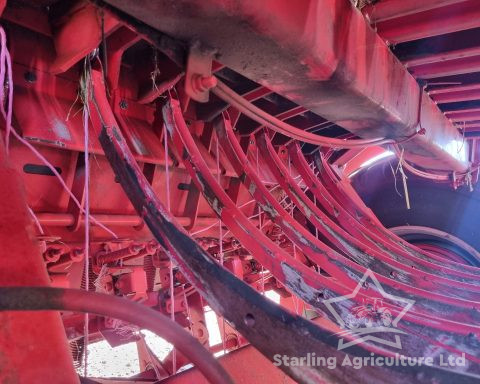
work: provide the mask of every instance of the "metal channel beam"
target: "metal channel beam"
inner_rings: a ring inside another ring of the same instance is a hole
[[[34,313],[18,313],[0,312],[0,383],[26,383],[41,382],[54,384],[69,383],[80,383],[75,372],[64,329],[59,314],[42,312]],[[40,252],[40,245],[34,242],[32,223],[27,208],[23,184],[20,176],[10,164],[4,149],[4,142],[0,139],[0,176],[2,180],[0,187],[0,225],[2,229],[0,235],[0,286],[48,286],[50,282],[44,262]]]
[[[479,121],[480,119],[480,109],[476,109],[464,110],[460,110],[453,113],[448,114],[448,116],[451,120],[452,121],[458,123],[472,121]]]
[[[480,25],[480,10],[477,0],[467,0],[428,10],[412,14],[408,14],[403,16],[381,22],[377,22],[375,25],[379,34],[386,40],[392,43],[398,43],[436,36],[479,27]]]
[[[365,138],[383,136],[400,139],[409,136],[419,128],[419,114],[422,127],[426,129],[426,136],[418,135],[405,144],[408,159],[427,168],[462,171],[467,168],[466,156],[467,150],[458,152],[456,143],[461,143],[461,137],[428,96],[422,92],[415,80],[389,50],[385,43],[368,24],[361,13],[347,0],[304,0],[293,2],[286,0],[268,0],[259,2],[255,0],[181,0],[174,3],[168,0],[150,1],[105,0],[111,5],[169,35],[187,42],[197,39],[218,50],[217,59],[223,64],[333,122]]]
[[[362,8],[364,15],[369,18],[371,22],[379,22],[391,19],[405,16],[434,9],[453,4],[464,2],[466,0],[425,0],[421,1],[415,0],[384,0],[379,2],[373,3]]]
[[[480,47],[475,47],[473,48],[465,49],[441,53],[411,60],[406,63],[406,65],[412,74],[417,78],[429,79],[439,77],[478,72],[480,65]]]
[[[458,123],[457,127],[461,129],[465,128],[466,133],[471,132],[479,132],[480,130],[480,120],[476,121],[462,123]]]
[[[469,91],[465,91],[434,95],[433,98],[438,104],[450,103],[455,102],[465,101],[478,100],[480,97],[480,90],[471,90]]]

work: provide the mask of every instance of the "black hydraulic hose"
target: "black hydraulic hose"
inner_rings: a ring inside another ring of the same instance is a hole
[[[171,320],[166,316],[143,305],[115,296],[75,289],[71,289],[44,287],[0,287],[0,311],[35,311],[48,310],[82,312],[86,312],[118,319],[151,331],[174,345],[182,354],[188,358],[211,383],[218,384],[233,384],[232,380],[217,360],[192,336],[179,325]]]

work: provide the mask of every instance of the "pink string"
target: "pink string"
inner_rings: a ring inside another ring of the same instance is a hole
[[[6,121],[6,127],[5,144],[7,155],[9,151],[9,141],[11,126],[13,110],[12,106],[13,98],[13,76],[12,71],[11,58],[7,46],[6,39],[6,35],[4,29],[0,25],[0,38],[1,42],[0,63],[0,76],[1,86],[0,88],[1,112],[3,116]],[[5,111],[5,107],[4,103],[5,97],[3,86],[5,82],[5,75],[7,71],[8,87],[8,94],[7,111]]]
[[[84,156],[85,178],[84,190],[85,206],[84,240],[85,258],[84,274],[85,278],[85,290],[89,291],[89,266],[90,222],[90,193],[89,184],[90,178],[89,155],[89,109],[88,107],[90,87],[90,75],[87,69],[85,69],[85,104],[83,110],[84,143]],[[86,311],[85,315],[84,330],[84,377],[87,377],[88,371],[88,354],[89,332],[89,315]]]
[[[5,99],[4,90],[5,74],[7,65],[6,58],[7,47],[6,44],[6,35],[4,29],[0,25],[0,41],[1,45],[0,60],[0,79],[1,83],[0,90],[0,98],[1,102],[0,107],[1,113],[6,121],[6,113],[4,105],[4,97]]]
[[[8,75],[8,82],[9,86],[8,88],[9,92],[8,99],[8,107],[6,121],[6,130],[5,143],[7,156],[9,152],[9,145],[11,126],[12,122],[13,108],[13,78],[11,60],[9,52],[5,48],[5,54],[9,64],[7,67]]]
[[[20,136],[16,130],[12,127],[11,132],[19,141],[30,149],[52,172],[57,178],[64,189],[68,194],[83,214],[86,214],[84,209],[78,200],[68,187],[60,175],[57,171],[41,153],[27,141]],[[110,234],[115,238],[119,237],[111,230],[97,220],[94,216],[90,215],[91,221],[103,229]]]
[[[0,25],[0,38],[1,42],[0,63],[0,108],[2,115],[6,122],[6,128],[5,145],[7,156],[9,152],[9,141],[13,111],[13,76],[11,66],[11,58],[6,43],[6,35],[4,29]],[[5,76],[6,70],[8,74],[9,84],[8,109],[6,112],[4,102],[5,98],[3,85],[5,84]],[[39,220],[31,208],[27,207],[30,214],[41,235],[43,235],[44,231]]]
[[[167,210],[171,213],[170,188],[169,164],[168,145],[168,137],[167,133],[166,126],[164,126],[164,141],[165,163],[166,191],[167,205]],[[170,289],[171,311],[171,320],[175,322],[175,297],[174,288],[173,267],[174,267],[172,258],[170,257],[169,271],[170,277]],[[173,347],[172,356],[173,374],[177,373],[176,372],[176,352],[175,347]]]
[[[90,216],[89,179],[89,155],[88,151],[89,145],[88,116],[89,117],[87,101],[83,113],[84,139],[85,177],[85,210],[52,164],[32,145],[18,134],[16,130],[12,128],[13,104],[13,78],[11,58],[6,43],[6,35],[4,30],[0,25],[0,42],[1,46],[0,59],[0,110],[6,123],[5,146],[8,156],[9,150],[10,133],[12,133],[17,139],[34,153],[52,172],[60,182],[62,186],[85,216],[85,289],[89,290],[89,243],[90,219],[117,239],[116,234],[98,221]],[[89,318],[87,313],[85,314],[84,335],[84,376],[87,377],[88,363],[88,340],[89,332],[88,328]],[[30,213],[41,234],[44,234],[43,229],[38,219],[35,215],[32,209],[28,207]],[[3,86],[5,83],[5,74],[7,74],[8,86],[8,92],[7,111],[5,111],[5,96]],[[87,97],[88,99],[88,79],[86,79]]]
[[[218,222],[219,224],[219,249],[220,263],[223,267],[224,262],[223,245],[223,236],[224,238],[222,225],[223,225],[221,218]],[[217,182],[221,187],[220,168],[220,159],[219,140],[217,136],[216,139],[216,158],[217,178]]]
[[[31,208],[27,206],[27,208],[29,212],[33,219],[36,226],[39,231],[40,234],[43,235],[45,234],[42,226],[39,220]]]

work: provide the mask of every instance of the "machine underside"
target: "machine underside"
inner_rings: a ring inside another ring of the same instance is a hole
[[[480,131],[480,3],[476,0],[300,0],[136,0],[2,0],[0,26],[0,145],[0,383],[353,383],[472,383],[480,380],[480,235],[476,220],[480,210],[477,182],[479,175],[477,138]],[[87,347],[105,339],[112,348],[135,342],[140,372],[129,378],[94,377],[88,367],[96,357]],[[147,328],[172,344],[161,357],[144,337]],[[212,344],[212,322],[219,337]]]

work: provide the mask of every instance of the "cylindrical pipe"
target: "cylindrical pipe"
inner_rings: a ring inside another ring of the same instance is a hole
[[[101,223],[107,225],[132,226],[136,226],[141,225],[142,221],[140,217],[136,215],[125,215],[103,214],[95,214],[94,217]],[[73,214],[63,213],[36,213],[37,218],[42,225],[49,226],[64,226],[66,227],[74,225],[75,221],[75,218]],[[83,218],[81,220],[83,223]],[[91,223],[94,225],[96,223]]]
[[[143,305],[115,296],[73,289],[42,287],[0,287],[0,311],[41,311],[46,310],[69,311],[92,313],[117,319],[134,324],[142,328],[150,330],[171,343],[194,364],[211,383],[224,384],[228,383],[233,384],[232,380],[216,359],[192,336],[176,323],[171,321],[168,317]]]
[[[135,227],[141,225],[143,221],[139,216],[135,215],[109,214],[93,214],[93,215],[97,221],[105,225],[118,226],[128,226]],[[57,226],[68,227],[73,225],[75,221],[75,218],[73,214],[65,213],[35,213],[35,214],[42,226]],[[216,223],[218,219],[215,217],[198,217],[195,223],[196,227],[199,227]],[[176,217],[177,221],[184,227],[191,225],[191,217]],[[90,223],[95,226],[95,222]],[[81,222],[83,223],[83,218],[81,218]]]
[[[280,120],[259,108],[231,89],[219,80],[217,80],[217,86],[211,90],[220,98],[234,107],[253,120],[271,129],[288,137],[312,144],[329,147],[338,148],[354,148],[381,145],[394,143],[395,141],[391,139],[382,138],[366,139],[358,139],[346,140],[317,135],[313,133],[305,131]]]

